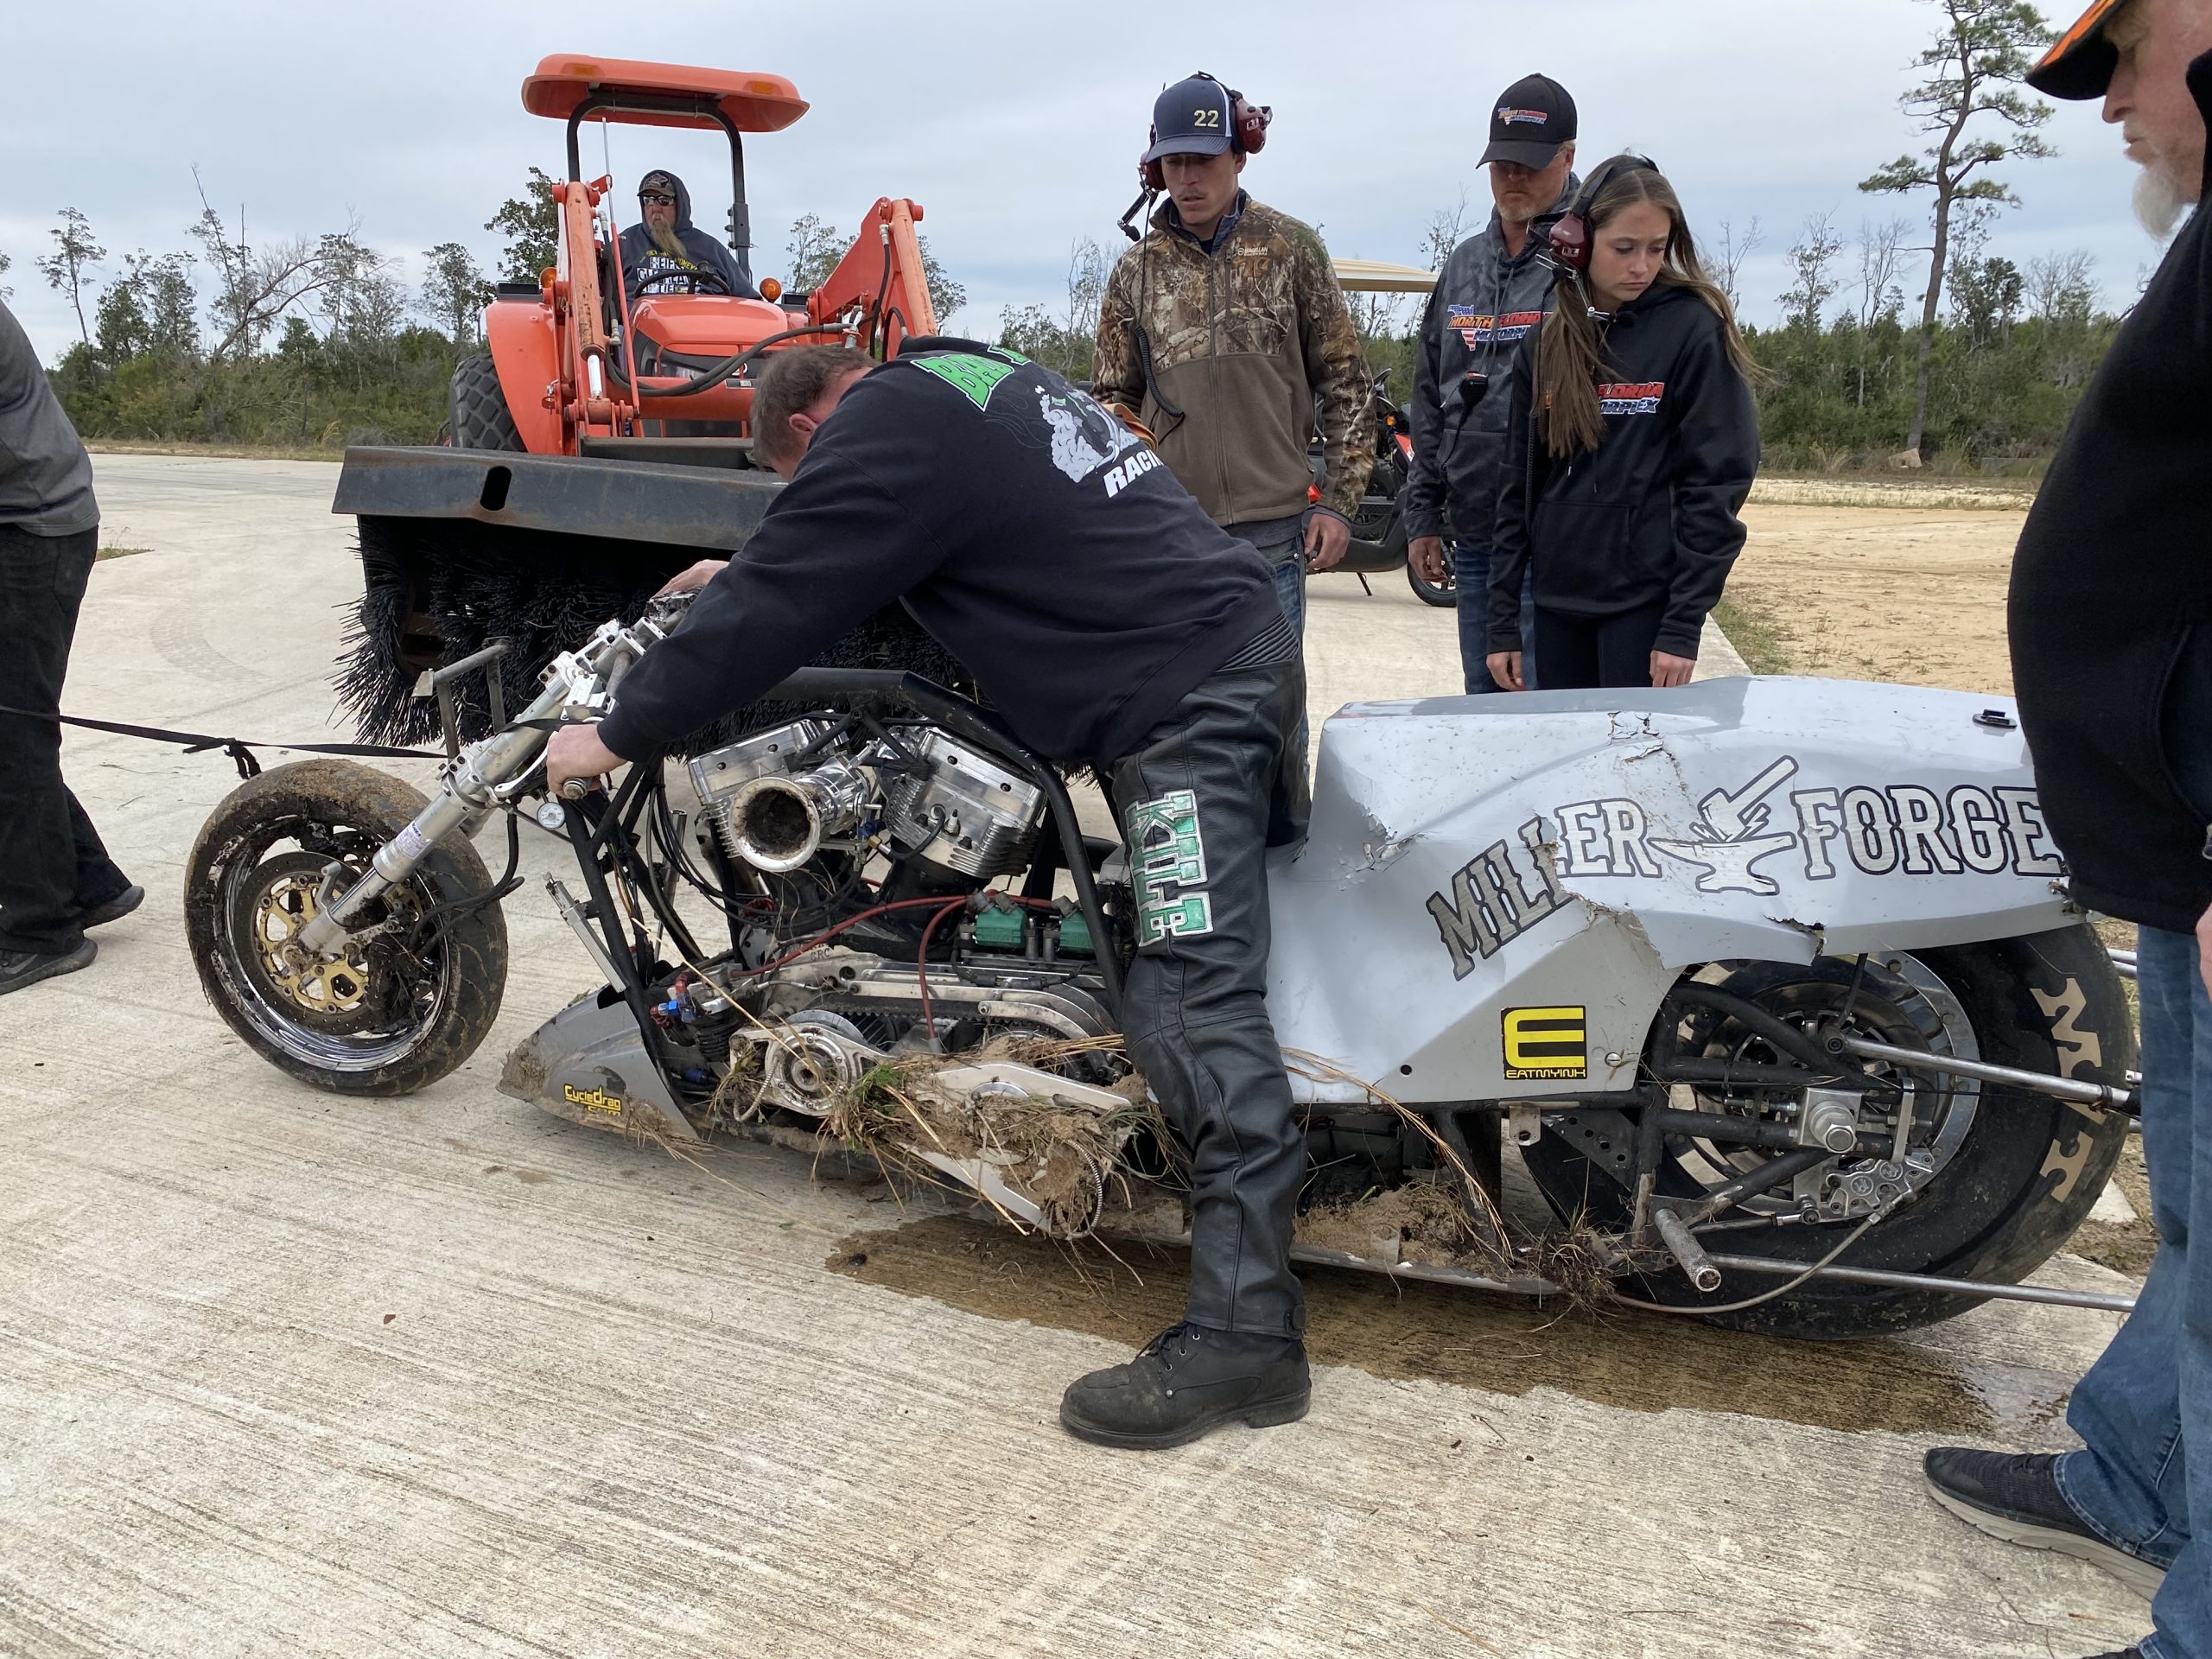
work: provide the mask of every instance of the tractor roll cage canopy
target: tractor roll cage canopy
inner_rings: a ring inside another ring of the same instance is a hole
[[[582,179],[581,124],[593,116],[624,124],[682,128],[721,128],[731,145],[733,188],[730,245],[742,253],[751,248],[741,132],[778,131],[796,121],[809,107],[789,79],[779,76],[556,54],[546,58],[523,84],[522,97],[526,111],[555,118],[565,117],[568,177]]]

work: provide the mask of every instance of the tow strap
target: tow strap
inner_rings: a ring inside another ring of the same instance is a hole
[[[0,705],[0,715],[11,715],[181,747],[188,754],[220,749],[233,763],[242,781],[259,775],[263,769],[252,751],[263,749],[342,756],[442,760],[447,758],[442,753],[378,745],[307,743],[250,740],[99,720]]]

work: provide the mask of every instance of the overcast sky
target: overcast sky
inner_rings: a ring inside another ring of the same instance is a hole
[[[10,1],[10,94],[0,106],[0,251],[13,256],[11,305],[49,359],[67,346],[76,322],[32,266],[60,207],[82,208],[110,254],[187,246],[196,164],[212,200],[257,238],[315,234],[358,219],[363,238],[420,271],[420,251],[456,238],[492,265],[500,241],[480,226],[535,163],[559,175],[561,127],[521,111],[519,81],[543,54],[572,51],[784,73],[812,104],[805,118],[747,147],[758,275],[785,270],[785,226],[810,211],[849,231],[878,194],[905,194],[925,205],[931,246],[971,296],[958,326],[995,334],[1001,308],[1060,295],[1071,238],[1090,234],[1115,253],[1153,99],[1163,83],[1205,67],[1276,111],[1269,143],[1245,175],[1255,196],[1320,227],[1334,254],[1417,263],[1427,223],[1465,191],[1486,209],[1487,187],[1476,165],[1495,94],[1527,72],[1554,74],[1581,105],[1586,160],[1635,145],[1674,178],[1700,236],[1758,217],[1767,238],[1743,278],[1748,315],[1766,321],[1786,280],[1781,256],[1807,214],[1833,208],[1847,235],[1866,217],[1923,213],[1923,201],[1860,196],[1856,181],[1921,141],[1896,106],[1935,17],[1923,0],[1402,0],[1376,7],[1249,0],[1075,8],[972,0],[934,4],[581,3],[581,0],[384,0],[372,6],[165,0]],[[2123,302],[2156,253],[2126,207],[2133,173],[2094,105],[2061,105],[2048,130],[2061,157],[2007,169],[2024,205],[2005,217],[1993,249],[2015,257],[2086,247],[2112,300]],[[626,197],[645,167],[667,164],[688,177],[709,225],[727,208],[726,147],[718,137],[614,128],[613,162]]]

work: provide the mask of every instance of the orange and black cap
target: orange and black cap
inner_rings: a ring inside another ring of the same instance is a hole
[[[2118,63],[2118,53],[2105,35],[2105,27],[2128,0],[2095,0],[2025,77],[2028,84],[2040,92],[2063,100],[2082,101],[2104,98]]]

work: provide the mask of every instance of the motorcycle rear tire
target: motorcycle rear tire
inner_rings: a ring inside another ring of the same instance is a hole
[[[270,769],[241,785],[219,804],[192,848],[186,872],[185,909],[188,944],[206,995],[226,1024],[262,1058],[302,1082],[338,1093],[374,1096],[411,1095],[457,1069],[479,1048],[499,1013],[509,948],[498,904],[437,918],[422,940],[399,930],[355,951],[360,972],[341,969],[324,976],[332,1001],[312,1008],[272,969],[255,942],[304,918],[333,844],[343,844],[347,868],[357,869],[421,812],[426,798],[404,781],[350,761],[321,758]],[[494,883],[474,848],[465,843],[435,847],[407,883],[372,908],[370,925],[488,891]]]
[[[1839,1264],[2005,1284],[2019,1283],[2058,1250],[2088,1216],[2125,1147],[2129,1121],[2016,1088],[1984,1084],[1973,1125],[1951,1159],[1910,1201],[1868,1231]],[[2136,1061],[2135,1032],[2122,984],[2094,931],[2082,925],[2055,931],[1911,953],[1942,981],[1965,1012],[1985,1062],[2120,1085]],[[1736,1329],[1812,1339],[1851,1339],[1892,1333],[1948,1319],[1989,1300],[1967,1294],[1815,1280],[1755,1307],[1711,1315],[1713,1322]],[[1608,1230],[1625,1226],[1632,1207],[1627,1192],[1554,1133],[1522,1150],[1530,1173],[1556,1213]],[[1811,1264],[1838,1245],[1853,1223],[1715,1234],[1705,1241],[1714,1251]],[[1784,1283],[1781,1276],[1730,1272],[1719,1292],[1700,1296],[1677,1271],[1641,1280],[1636,1294],[1684,1308],[1733,1304]],[[1669,1157],[1660,1190],[1691,1193],[1701,1188]],[[1849,974],[1849,963],[1822,959],[1829,973]]]

